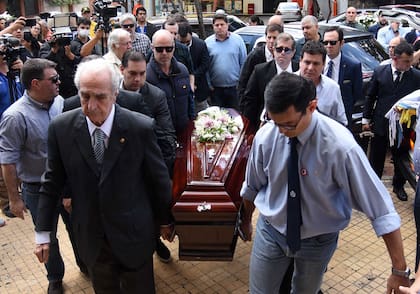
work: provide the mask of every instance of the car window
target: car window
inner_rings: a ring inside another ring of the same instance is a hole
[[[299,9],[299,7],[297,3],[289,3],[283,2],[285,3],[280,3],[278,7],[278,9]]]
[[[379,64],[379,63],[388,58],[387,54],[385,52],[377,43],[373,38],[368,39],[363,39],[346,43],[342,48],[343,54],[355,60],[359,60],[362,65],[362,72],[372,72]]]

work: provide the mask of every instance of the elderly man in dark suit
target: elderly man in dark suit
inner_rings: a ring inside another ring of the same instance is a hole
[[[413,58],[413,49],[411,45],[404,41],[395,47],[394,54],[391,64],[378,66],[375,70],[371,81],[364,110],[362,122],[362,130],[372,130],[375,135],[372,139],[371,143],[370,160],[373,168],[379,177],[382,176],[387,149],[389,145],[388,134],[388,120],[384,116],[399,99],[420,88],[420,71],[411,67],[411,63]],[[396,159],[399,156],[397,148],[391,148],[394,164],[393,191],[401,201],[407,201],[408,197],[403,187],[405,180],[401,172],[395,165]]]
[[[363,82],[361,66],[361,63],[342,54],[341,48],[344,44],[344,39],[343,30],[338,27],[330,27],[324,32],[323,43],[327,51],[326,64],[323,74],[332,79],[339,84],[340,88],[349,128],[351,129],[352,115],[355,102],[362,99],[363,94],[362,92]]]
[[[48,232],[52,227],[54,207],[65,184],[72,190],[72,222],[79,253],[89,270],[95,293],[155,293],[152,255],[154,251],[156,234],[155,227],[156,223],[160,225],[163,238],[171,240],[173,229],[170,223],[171,186],[168,172],[166,167],[153,130],[153,120],[141,114],[129,111],[115,104],[119,83],[119,76],[107,62],[97,59],[80,64],[75,77],[75,83],[79,91],[82,107],[65,113],[51,123],[48,136],[48,155],[47,168],[44,175],[38,209],[39,217],[36,226],[36,245],[35,253],[41,262],[48,261],[49,247]]]

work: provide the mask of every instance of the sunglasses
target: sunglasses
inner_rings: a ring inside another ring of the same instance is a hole
[[[60,77],[58,74],[56,75],[46,79],[38,79],[41,80],[48,80],[55,84],[56,83],[59,81],[60,81]]]
[[[154,48],[158,53],[162,53],[164,50],[168,53],[172,52],[174,49],[174,47],[172,46],[168,46],[166,47],[154,47]]]
[[[125,28],[132,28],[136,25],[132,24],[123,24],[122,27]]]
[[[340,41],[334,40],[336,41],[324,41],[322,42],[325,46],[329,44],[333,46],[334,46]]]
[[[275,47],[275,49],[277,53],[281,53],[284,52],[286,54],[290,54],[292,51],[292,49],[287,47],[279,46],[280,47]]]

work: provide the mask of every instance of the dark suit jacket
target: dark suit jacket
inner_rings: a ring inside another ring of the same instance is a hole
[[[355,102],[363,99],[363,80],[361,68],[361,63],[353,60],[347,57],[342,54],[341,57],[338,83],[340,87],[341,93],[349,127],[351,126],[353,109]]]
[[[260,124],[260,116],[262,111],[264,107],[264,92],[267,85],[271,80],[277,73],[276,65],[274,60],[259,64],[255,66],[255,68],[250,77],[242,100],[240,102],[240,110],[243,115],[248,118],[252,127],[257,130]],[[298,70],[298,63],[292,61],[292,70],[294,71]]]
[[[91,268],[96,260],[105,238],[107,239],[116,258],[125,266],[132,269],[138,268],[153,254],[156,241],[156,221],[160,224],[170,223],[171,186],[168,173],[159,148],[153,128],[153,120],[144,115],[127,110],[116,105],[114,121],[101,170],[96,162],[85,116],[80,108],[64,113],[51,122],[48,133],[48,156],[47,165],[40,194],[36,227],[36,231],[51,231],[53,224],[55,207],[63,185],[67,182],[73,192],[72,203],[72,221],[75,239],[82,260]]]
[[[246,88],[251,75],[256,65],[267,62],[266,61],[265,50],[266,45],[259,47],[258,47],[251,51],[248,55],[243,66],[242,67],[238,83],[238,93],[239,101],[241,101],[242,100],[245,93]]]
[[[176,145],[176,135],[169,110],[165,92],[153,85],[145,81],[145,85],[140,90],[141,95],[143,96],[144,100],[151,112],[152,117],[156,120],[158,143],[161,148],[164,158],[171,175],[172,175],[172,170],[175,159]],[[118,103],[118,96],[117,101]]]
[[[122,89],[120,89],[116,99],[117,104],[129,110],[144,114],[155,119],[156,123],[155,130],[158,141],[160,147],[169,171],[172,172],[172,168],[175,157],[176,139],[175,131],[169,113],[167,105],[166,106],[170,121],[168,123],[167,118],[163,118],[165,110],[157,110],[156,108],[164,107],[159,99],[160,92],[152,90],[146,90],[144,95]],[[80,107],[80,97],[77,95],[64,100],[64,105],[63,112]],[[156,101],[153,100],[153,94],[157,96]],[[166,104],[166,96],[164,101]]]
[[[196,88],[194,94],[196,101],[200,102],[206,100],[210,94],[210,92],[207,80],[206,75],[208,71],[210,63],[210,58],[208,50],[206,43],[202,40],[196,37],[192,37],[192,43],[190,47],[190,53],[192,58],[194,69],[195,82]]]
[[[420,71],[412,68],[408,71],[404,73],[401,80],[397,86],[394,85],[391,64],[385,65],[379,66],[375,68],[373,76],[369,86],[368,93],[363,115],[364,118],[371,119],[371,123],[373,123],[373,132],[378,135],[384,136],[387,134],[388,126],[388,121],[384,116],[399,99],[420,88]]]

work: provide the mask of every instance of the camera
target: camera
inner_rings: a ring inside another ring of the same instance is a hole
[[[32,27],[36,25],[37,24],[37,20],[34,18],[26,18],[25,21],[25,26],[28,27]]]
[[[110,18],[116,17],[118,14],[118,8],[121,6],[110,6],[111,2],[110,0],[96,0],[93,5],[95,12],[98,17],[98,29],[102,29],[106,32],[110,32],[112,28],[111,27],[109,22]]]
[[[25,50],[23,46],[20,45],[20,40],[14,37],[5,37],[7,38],[2,38],[0,39],[0,43],[3,44],[3,48],[0,52],[0,56],[3,56],[3,59],[6,60],[10,71],[11,69],[13,64]]]

